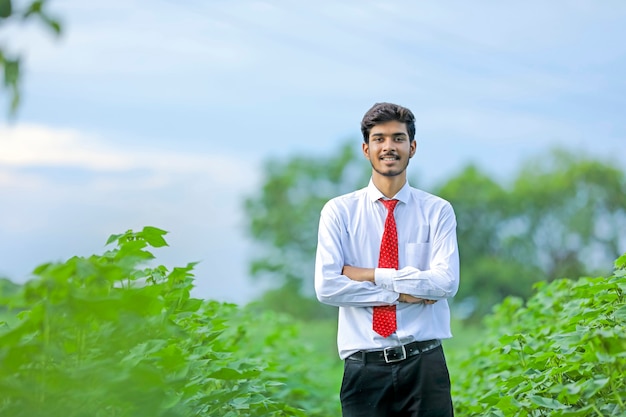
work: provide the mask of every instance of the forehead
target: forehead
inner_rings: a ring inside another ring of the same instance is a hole
[[[383,123],[377,124],[371,128],[369,136],[378,135],[396,135],[403,134],[408,135],[408,131],[406,123],[397,121],[389,121]]]

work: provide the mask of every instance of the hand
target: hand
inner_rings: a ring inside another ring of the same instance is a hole
[[[414,304],[420,304],[431,305],[437,302],[437,300],[432,300],[421,298],[415,297],[408,294],[400,294],[400,296],[398,300],[400,302]]]

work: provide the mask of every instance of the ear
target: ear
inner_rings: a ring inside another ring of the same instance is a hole
[[[369,160],[370,159],[369,152],[369,144],[364,142],[362,144],[362,148],[364,156]]]
[[[410,142],[410,149],[409,158],[411,158],[415,155],[416,151],[416,140],[414,140]]]

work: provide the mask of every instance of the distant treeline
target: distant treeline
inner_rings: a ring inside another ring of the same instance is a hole
[[[426,190],[449,200],[455,209],[458,225],[457,229],[461,260],[461,285],[453,305],[456,314],[468,318],[479,318],[507,296],[529,297],[534,283],[566,277],[575,278],[582,276],[607,274],[612,261],[626,250],[626,176],[619,165],[561,149],[556,149],[522,165],[510,182],[502,183],[476,166],[468,165],[446,180]],[[266,162],[262,186],[247,198],[244,205],[249,233],[258,244],[257,256],[251,261],[250,273],[253,277],[267,280],[277,286],[261,298],[267,306],[302,317],[320,317],[334,315],[334,311],[320,306],[312,297],[314,259],[319,213],[324,203],[333,197],[365,186],[372,170],[357,152],[357,147],[351,141],[334,154],[318,156],[297,156],[284,160],[270,160]],[[419,188],[419,178],[408,181]]]

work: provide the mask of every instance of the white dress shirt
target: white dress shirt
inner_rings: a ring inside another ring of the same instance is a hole
[[[399,200],[394,212],[398,237],[399,270],[377,268],[380,246],[387,210],[379,200],[384,197],[371,181],[366,188],[332,199],[321,209],[315,270],[315,291],[320,302],[339,307],[338,338],[339,356],[343,359],[357,351],[378,349],[418,341],[451,338],[450,313],[447,299],[456,295],[459,283],[459,260],[456,233],[456,219],[452,206],[441,198],[409,186],[408,181],[394,198]],[[397,331],[385,339],[372,330],[373,306],[397,304]],[[375,283],[353,281],[341,273],[344,265],[366,268],[375,268]],[[400,293],[438,301],[432,305],[398,303]]]

